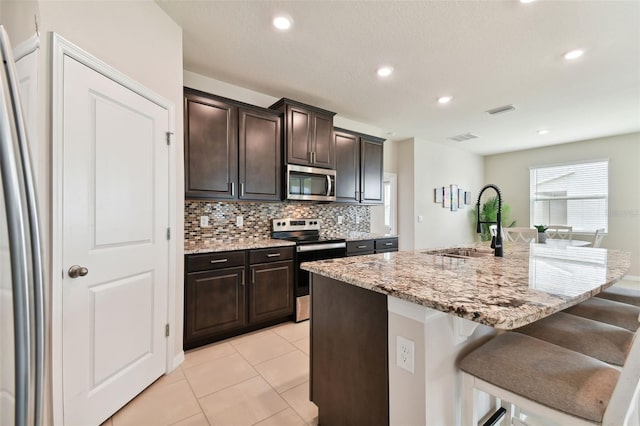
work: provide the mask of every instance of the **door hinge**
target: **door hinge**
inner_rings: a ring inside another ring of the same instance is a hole
[[[167,240],[170,240],[171,238],[171,228],[167,228],[167,234],[166,232],[167,238]]]
[[[166,141],[167,145],[170,145],[171,143],[171,136],[175,133],[167,131],[166,134]]]
[[[171,325],[167,324],[165,326],[165,337],[169,337],[170,333],[170,326]]]

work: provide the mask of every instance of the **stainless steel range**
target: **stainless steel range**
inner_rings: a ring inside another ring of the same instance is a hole
[[[282,218],[272,220],[272,238],[283,239],[296,242],[294,292],[296,299],[296,322],[309,319],[310,306],[309,285],[309,272],[299,269],[302,262],[337,258],[346,256],[346,240],[339,238],[328,238],[320,236],[321,220],[316,218],[308,219]]]

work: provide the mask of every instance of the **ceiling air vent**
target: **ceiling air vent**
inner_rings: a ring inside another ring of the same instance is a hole
[[[514,106],[510,104],[511,105],[507,105],[488,110],[486,112],[492,115],[513,111],[516,110]]]
[[[466,141],[472,139],[478,138],[478,136],[470,133],[465,133],[467,134],[456,135],[458,136],[449,137],[448,139],[459,142]]]

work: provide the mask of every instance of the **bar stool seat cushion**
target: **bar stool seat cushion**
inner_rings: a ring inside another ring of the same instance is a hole
[[[598,321],[621,327],[634,332],[640,327],[640,307],[600,298],[594,297],[562,311],[570,314],[592,319]]]
[[[596,297],[606,299],[637,306],[640,307],[640,291],[632,289],[615,286],[613,286],[596,295]]]
[[[518,395],[560,411],[594,422],[602,422],[603,415],[619,377],[619,372],[605,363],[590,357],[520,333],[509,332],[498,336],[469,354],[460,362],[460,368],[469,374]]]
[[[613,365],[623,366],[632,343],[635,334],[626,329],[586,318],[559,312],[513,331],[521,333],[592,357]]]

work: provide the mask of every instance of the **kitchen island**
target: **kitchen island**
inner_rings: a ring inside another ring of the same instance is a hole
[[[487,244],[477,244],[464,249],[417,250],[304,263],[302,268],[312,273],[311,348],[311,398],[319,407],[320,424],[459,425],[459,381],[456,360],[496,333],[520,327],[588,299],[622,278],[630,266],[630,254],[612,250],[575,247],[558,248],[537,244],[506,243],[504,258],[492,257]],[[491,401],[487,398],[479,404],[489,410]]]

